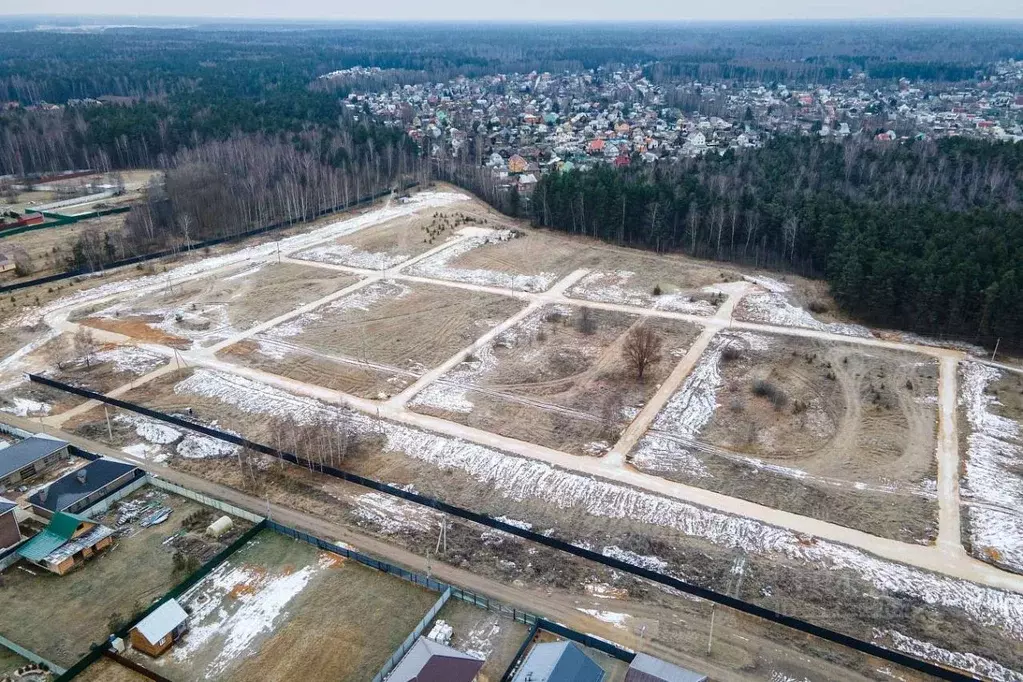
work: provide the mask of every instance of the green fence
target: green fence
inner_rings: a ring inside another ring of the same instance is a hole
[[[159,599],[152,604],[145,611],[112,635],[119,638],[126,638],[133,627],[156,609],[171,599],[175,599],[206,577],[222,563],[252,540],[258,533],[266,529],[266,523],[264,519],[255,525]],[[108,646],[107,642],[92,645],[89,652],[57,678],[56,682],[64,682],[74,678],[102,657],[104,649]]]

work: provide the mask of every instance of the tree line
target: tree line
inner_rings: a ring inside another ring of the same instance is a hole
[[[983,341],[1001,337],[1003,344],[1023,346],[1023,209],[1023,146],[959,140],[885,145],[871,141],[823,142],[809,138],[783,137],[768,142],[763,148],[713,155],[670,166],[636,164],[624,170],[601,166],[586,172],[552,173],[541,177],[527,211],[535,225],[592,237],[619,244],[791,271],[827,279],[838,302],[852,314],[872,324]],[[523,204],[507,193],[493,203],[510,213]],[[486,198],[488,191],[472,188]]]

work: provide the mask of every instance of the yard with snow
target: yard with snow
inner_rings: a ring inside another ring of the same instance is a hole
[[[135,652],[137,661],[175,680],[242,680],[295,679],[315,670],[317,679],[360,682],[370,679],[440,595],[275,532],[265,530],[179,599],[184,607],[191,610],[190,631],[166,654],[155,661]]]

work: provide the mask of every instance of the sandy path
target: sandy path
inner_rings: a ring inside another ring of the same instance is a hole
[[[957,376],[958,362],[953,358],[942,358],[940,365],[940,373],[938,394],[939,416],[937,447],[938,478],[939,528],[937,546],[942,552],[956,559],[964,557],[966,553],[961,543],[960,497],[959,484],[959,444],[957,428]]]

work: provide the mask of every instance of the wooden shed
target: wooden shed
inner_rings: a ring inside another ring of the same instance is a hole
[[[188,615],[176,600],[170,599],[155,610],[137,624],[130,632],[130,640],[133,648],[137,649],[153,657],[158,657],[168,650],[188,629]]]

